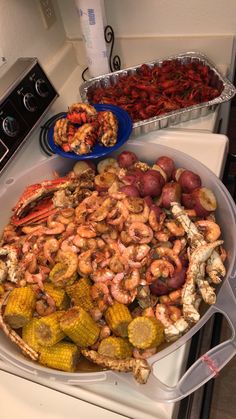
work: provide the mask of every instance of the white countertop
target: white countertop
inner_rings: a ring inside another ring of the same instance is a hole
[[[106,384],[83,385],[82,388],[59,384],[50,380],[48,383],[41,381],[47,387],[31,382],[36,381],[38,377],[32,377],[32,381],[28,381],[4,371],[17,372],[14,368],[0,361],[0,369],[5,370],[0,372],[0,391],[2,403],[0,409],[0,419],[6,419],[13,417],[20,419],[39,419],[43,418],[58,419],[99,418],[115,418],[128,417],[138,419],[154,418],[165,419],[173,418],[174,404],[166,405],[137,397],[131,389],[123,389],[121,393],[116,396],[116,388],[107,385],[107,392],[108,398],[106,398]],[[156,142],[178,149],[200,160],[218,176],[221,176],[228,145],[227,136],[209,134],[213,131],[217,114],[213,113],[206,117],[186,123],[180,126],[148,134],[150,138],[155,138]],[[39,127],[32,137],[17,155],[14,161],[1,177],[1,183],[16,175],[22,170],[22,161],[25,168],[33,166],[36,161],[45,160],[46,156],[39,149],[38,139]],[[61,91],[61,97],[56,101],[45,120],[55,113],[65,110],[65,104],[69,104],[78,99],[79,78],[82,70],[78,68],[74,71]],[[169,355],[167,359],[158,361],[159,379],[174,384],[179,380],[180,369],[174,366],[172,371],[166,371],[166,364],[175,365],[176,358],[182,364],[186,356],[187,347],[181,347],[176,353]],[[60,391],[53,390],[49,387],[53,387]],[[27,376],[27,374],[18,373]]]

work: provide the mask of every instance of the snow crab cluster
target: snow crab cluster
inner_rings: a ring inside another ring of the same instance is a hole
[[[73,152],[79,155],[87,154],[91,152],[96,142],[106,147],[111,147],[115,145],[117,141],[118,123],[116,116],[110,111],[105,111],[97,112],[93,106],[83,103],[75,103],[69,107],[65,118],[62,118],[56,121],[54,128],[54,142],[66,152]]]
[[[0,258],[0,284],[1,302],[0,328],[27,356],[43,365],[66,371],[76,371],[76,362],[81,354],[85,357],[103,367],[121,371],[132,371],[139,383],[147,382],[150,369],[147,359],[158,351],[164,341],[171,342],[177,339],[200,319],[199,307],[202,300],[207,304],[214,304],[216,299],[215,286],[221,282],[226,273],[224,262],[226,258],[220,227],[217,223],[214,214],[217,204],[213,191],[203,187],[199,176],[184,168],[176,168],[173,160],[166,156],[160,156],[152,166],[140,161],[134,153],[122,152],[117,159],[108,158],[99,162],[96,166],[84,161],[78,162],[67,176],[27,187],[13,210],[13,214],[1,237]],[[64,350],[69,351],[69,364],[65,366],[59,359]]]

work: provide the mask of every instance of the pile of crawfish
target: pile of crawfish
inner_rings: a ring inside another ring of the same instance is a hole
[[[91,86],[88,91],[88,99],[90,103],[98,103],[111,104],[119,106],[128,112],[133,122],[141,121],[173,111],[210,101],[220,95],[220,89],[215,87],[213,82],[212,71],[208,66],[198,62],[182,63],[179,59],[165,61],[159,66],[157,65],[151,66],[144,64],[139,67],[135,74],[129,74],[124,76],[120,76],[114,84],[104,87],[95,87]]]
[[[44,182],[28,187],[14,208],[14,212],[10,222],[3,231],[0,250],[0,284],[3,297],[14,288],[32,286],[37,296],[37,301],[34,316],[39,317],[47,316],[57,310],[54,300],[45,289],[45,284],[51,281],[55,287],[66,288],[69,282],[77,281],[81,277],[89,278],[91,282],[91,297],[94,305],[88,312],[101,328],[100,340],[110,335],[111,331],[105,321],[106,310],[116,302],[127,306],[133,318],[140,316],[147,316],[157,319],[162,323],[166,342],[177,339],[200,319],[199,306],[202,299],[208,304],[214,304],[216,298],[214,285],[219,283],[225,275],[224,261],[227,255],[222,247],[221,230],[215,219],[214,211],[206,212],[206,216],[201,216],[193,209],[185,209],[181,204],[181,195],[167,204],[161,198],[164,187],[177,184],[170,173],[161,162],[169,161],[173,170],[173,161],[167,157],[162,157],[152,166],[129,157],[129,168],[126,164],[118,165],[123,160],[110,158],[100,162],[94,170],[77,162],[75,172],[70,172],[66,177]],[[154,195],[147,197],[130,194],[131,171],[139,175],[136,185],[142,182],[140,176],[149,176],[148,188],[150,193],[150,180],[152,176],[161,180],[159,203]],[[143,360],[155,354],[159,348],[154,346],[145,350],[134,348],[132,359]],[[19,341],[9,328],[5,326],[1,315],[0,324],[3,329],[14,342],[25,348],[26,344]],[[51,273],[58,262],[65,267],[53,278]],[[109,367],[115,369],[120,360],[109,360]],[[211,193],[205,189],[204,193],[214,201]],[[102,359],[102,365],[106,365],[106,360]],[[121,157],[127,158],[124,151]],[[91,349],[96,350],[97,343]],[[79,174],[78,163],[81,170]],[[85,353],[89,356],[89,350]]]

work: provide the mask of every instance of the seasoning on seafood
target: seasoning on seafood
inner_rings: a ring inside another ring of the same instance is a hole
[[[81,352],[85,357],[98,365],[108,368],[115,371],[124,372],[132,372],[137,382],[144,385],[147,381],[151,371],[151,367],[146,360],[135,359],[133,358],[129,358],[122,360],[115,359],[98,354],[98,352],[92,350],[88,350],[82,349]]]

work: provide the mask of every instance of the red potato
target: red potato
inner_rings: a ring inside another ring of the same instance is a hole
[[[152,210],[155,212],[157,219],[157,221],[160,221],[160,215],[163,214],[163,210],[158,206],[154,204],[152,204],[150,208]]]
[[[162,188],[166,182],[165,178],[163,176],[160,171],[154,169],[150,169],[146,171],[145,174],[150,174],[157,177],[157,179],[160,181]]]
[[[173,159],[170,158],[166,156],[162,156],[158,158],[155,164],[160,166],[162,170],[166,173],[167,179],[170,180],[171,178],[172,173],[175,169],[175,165]]]
[[[173,272],[175,273],[169,278],[167,278],[166,283],[169,289],[175,290],[176,289],[180,288],[185,282],[186,278],[186,274],[187,268],[185,267],[183,267],[181,271],[177,272]]]
[[[111,186],[116,179],[116,175],[113,173],[109,172],[105,172],[96,176],[95,177],[95,186],[96,190],[101,191],[107,191]]]
[[[123,151],[119,156],[118,154],[117,161],[118,163],[121,168],[127,168],[133,165],[134,163],[138,161],[136,154],[130,151]]]
[[[199,188],[200,188],[202,184],[201,179],[199,175],[193,172],[188,170],[184,170],[180,175],[178,181],[184,193],[190,193],[194,191],[194,189]]]
[[[152,170],[158,171],[160,173],[164,180],[164,183],[166,183],[168,179],[168,178],[165,172],[164,171],[159,165],[155,164],[152,166]]]
[[[164,185],[159,202],[157,203],[161,206],[167,209],[171,208],[170,207],[171,202],[180,202],[181,200],[181,187],[179,183],[175,182],[172,181]]]
[[[144,200],[148,206],[148,207],[152,208],[151,207],[153,204],[153,200],[151,196],[146,196],[145,195]]]
[[[175,169],[172,173],[172,176],[171,176],[174,181],[178,182],[179,178],[181,175],[186,169],[184,168],[179,168]]]
[[[169,291],[167,284],[160,279],[159,278],[149,285],[149,286],[151,293],[157,296],[159,296],[167,294]]]
[[[149,196],[153,197],[157,197],[161,194],[162,186],[162,182],[161,175],[157,172],[154,174],[149,171],[148,171],[143,174],[143,175],[140,182],[139,188],[141,197]]]
[[[194,205],[193,208],[196,212],[196,216],[203,217],[216,210],[217,206],[217,201],[215,196],[213,192],[209,189],[205,187],[200,187],[202,188],[195,189],[192,193],[192,197],[194,201]]]
[[[127,196],[140,197],[140,195],[139,191],[137,187],[133,185],[124,185],[126,186],[122,186],[119,190],[121,190],[119,191],[125,193]]]
[[[131,169],[129,170],[128,170],[126,175],[122,178],[122,182],[128,185],[138,185],[140,181],[143,176],[143,171],[140,169]]]
[[[74,166],[73,165],[73,170],[76,175],[79,175],[89,169],[91,169],[95,171],[96,173],[96,165],[90,160],[81,160],[77,162],[76,162]]]
[[[195,204],[195,202],[193,194],[182,193],[181,198],[181,204],[187,209],[193,209]]]

